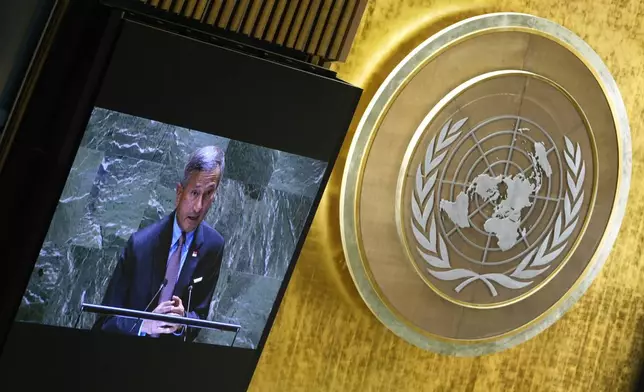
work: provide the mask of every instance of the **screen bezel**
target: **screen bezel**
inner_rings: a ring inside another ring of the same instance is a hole
[[[0,277],[0,291],[5,299],[0,316],[0,337],[3,343],[12,323],[55,209],[92,110],[101,94],[101,86],[107,74],[117,42],[127,20],[121,11],[111,9],[94,1],[57,5],[58,19],[53,18],[57,32],[52,40],[37,83],[26,105],[22,108],[23,118],[12,132],[6,132],[13,140],[9,144],[3,139],[0,179],[28,193],[28,197],[20,197],[19,192],[0,194],[2,205],[16,205],[20,202],[25,202],[32,206],[16,225],[7,223],[17,220],[21,211],[8,211],[2,229],[2,244],[12,246],[10,257],[23,260],[10,266],[6,274]],[[324,175],[274,303],[258,345],[255,350],[206,345],[195,350],[202,355],[210,354],[226,360],[217,361],[222,367],[219,372],[235,378],[228,383],[230,387],[247,385],[262,351],[280,305],[316,210],[345,136],[361,91],[340,81],[317,76],[333,83],[341,83],[348,87],[348,102],[353,105],[342,112],[344,129],[340,132],[336,129],[336,139],[332,144]],[[127,337],[114,336],[99,344],[116,346],[131,350],[138,350],[145,347],[158,351],[159,347]],[[40,325],[30,325],[22,337],[44,332],[51,339],[58,334],[72,336],[75,331]],[[49,169],[38,185],[24,177],[25,169],[37,172],[42,167]],[[137,380],[149,387],[149,381]],[[182,350],[178,345],[171,349]]]

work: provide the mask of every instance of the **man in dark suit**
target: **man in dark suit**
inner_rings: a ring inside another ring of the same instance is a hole
[[[224,246],[224,239],[218,232],[203,221],[212,204],[223,173],[224,165],[224,153],[220,148],[209,146],[200,149],[193,153],[185,167],[183,180],[176,187],[176,210],[160,221],[138,231],[131,236],[120,257],[111,279],[103,301],[103,305],[139,310],[153,309],[153,313],[168,314],[204,319],[208,316],[209,307],[219,274]],[[133,319],[110,316],[98,319],[93,328],[104,331],[151,337],[168,336],[182,336],[182,326],[158,321]],[[190,309],[185,309],[189,288],[193,285]],[[188,331],[187,338],[193,341],[199,330],[193,328]]]

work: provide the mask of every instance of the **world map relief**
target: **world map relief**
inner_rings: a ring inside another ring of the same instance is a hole
[[[528,154],[531,161],[531,166],[519,173],[512,175],[501,174],[497,175],[488,167],[488,171],[492,174],[482,173],[476,176],[466,188],[458,193],[454,201],[440,199],[439,207],[458,228],[466,228],[471,227],[469,216],[470,212],[470,201],[478,195],[485,203],[491,203],[494,207],[493,213],[484,223],[483,227],[486,232],[497,239],[498,247],[503,251],[509,250],[521,240],[526,234],[526,229],[521,227],[521,214],[523,209],[532,206],[533,202],[530,198],[537,194],[542,187],[542,174],[549,178],[552,174],[552,169],[547,157],[548,153],[543,143],[537,141],[533,144],[534,152]],[[532,168],[530,175],[524,174]]]

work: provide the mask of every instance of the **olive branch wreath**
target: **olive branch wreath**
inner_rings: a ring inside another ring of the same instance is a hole
[[[585,176],[585,164],[582,160],[580,145],[575,145],[564,135],[566,147],[564,154],[568,170],[566,171],[567,189],[564,199],[563,209],[558,215],[554,227],[541,244],[526,255],[513,271],[504,273],[492,273],[480,274],[465,268],[452,268],[443,236],[437,235],[434,205],[434,189],[439,167],[446,155],[449,147],[461,134],[460,130],[467,120],[467,117],[452,124],[450,119],[442,128],[438,135],[432,138],[427,148],[424,159],[418,166],[415,177],[415,184],[411,199],[412,214],[411,225],[416,242],[416,249],[428,265],[427,271],[436,278],[444,281],[463,280],[454,290],[459,292],[468,285],[478,280],[482,281],[488,288],[493,297],[499,295],[493,283],[512,289],[521,289],[531,284],[533,279],[548,269],[551,263],[566,247],[568,239],[574,230],[579,220],[579,214],[584,197],[583,185]]]

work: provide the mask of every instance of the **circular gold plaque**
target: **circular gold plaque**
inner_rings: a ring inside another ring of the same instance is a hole
[[[557,24],[529,15],[507,13],[486,15],[462,21],[429,38],[402,61],[388,77],[374,97],[361,120],[349,154],[342,187],[341,224],[344,249],[356,285],[371,310],[393,332],[421,348],[459,355],[477,355],[498,351],[528,339],[550,325],[583,294],[605,260],[617,234],[624,213],[631,172],[630,134],[624,106],[614,80],[597,55],[577,36]]]

